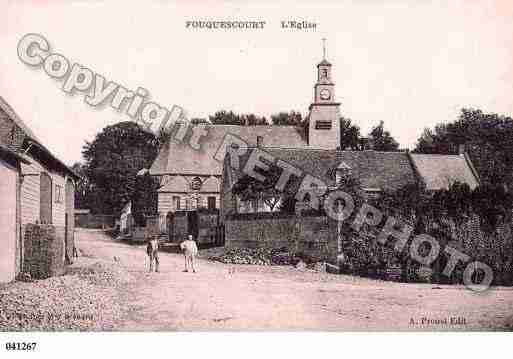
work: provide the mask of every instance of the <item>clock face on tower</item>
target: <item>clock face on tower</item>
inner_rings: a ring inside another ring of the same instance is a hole
[[[322,89],[320,92],[320,99],[323,100],[329,100],[331,98],[331,94],[329,90],[325,89]]]

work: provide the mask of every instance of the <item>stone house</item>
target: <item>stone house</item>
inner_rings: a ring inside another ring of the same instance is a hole
[[[158,213],[163,214],[180,210],[194,210],[199,208],[220,209],[220,188],[223,164],[221,160],[216,160],[216,154],[226,135],[235,136],[254,146],[260,141],[267,146],[280,147],[302,147],[307,145],[306,140],[301,130],[293,126],[246,126],[224,125],[198,125],[204,126],[208,135],[204,140],[200,150],[195,150],[186,143],[177,143],[171,139],[164,145],[150,169],[150,175],[160,177],[161,187],[158,191]]]
[[[59,252],[58,262],[71,262],[74,245],[74,193],[75,183],[80,179],[77,175],[47,149],[37,137],[24,123],[4,99],[0,97],[0,144],[20,159],[17,170],[16,186],[18,187],[16,205],[19,210],[16,216],[16,264],[15,275],[26,270],[29,263],[37,265],[38,260],[36,252],[42,255],[45,251],[41,248],[35,249],[30,253],[25,251],[26,244],[32,240],[31,235],[35,225],[48,225],[52,227],[51,233],[55,234],[58,245],[52,244]],[[0,179],[3,187],[13,187],[3,175]],[[7,208],[1,212],[7,214],[13,204],[3,204]]]

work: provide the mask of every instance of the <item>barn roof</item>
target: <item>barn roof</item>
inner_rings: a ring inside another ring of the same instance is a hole
[[[204,126],[208,134],[200,140],[201,149],[197,150],[193,149],[188,143],[188,138],[186,137],[183,143],[177,143],[171,137],[162,147],[156,159],[150,169],[150,175],[216,175],[220,176],[222,172],[223,161],[219,161],[214,158],[226,135],[228,134],[236,136],[245,141],[249,147],[257,145],[257,137],[262,137],[262,142],[263,146],[274,147],[295,147],[302,148],[307,145],[305,136],[301,128],[293,126],[247,126],[225,125],[197,125]]]
[[[457,182],[465,183],[469,185],[472,190],[479,185],[479,178],[469,159],[466,155],[449,155],[427,154],[411,154],[412,161],[421,178],[425,182],[427,190],[432,190],[447,189],[452,183]]]
[[[0,157],[5,157],[9,159],[11,159],[17,162],[21,162],[26,164],[30,164],[31,163],[27,159],[15,152],[0,143]]]
[[[2,96],[0,96],[0,109],[25,133],[25,135],[32,139],[34,141],[40,143],[38,144],[42,144],[35,134],[21,119],[8,103],[4,100]]]
[[[14,125],[19,128],[25,137],[22,142],[34,145],[39,149],[38,153],[44,157],[48,158],[60,168],[69,173],[77,179],[81,178],[77,174],[61,161],[46,148],[35,134],[21,119],[7,102],[0,96],[0,141],[2,145],[16,152],[21,152],[23,148],[19,147],[24,143],[15,143],[19,141],[17,140],[8,141],[4,133],[2,132],[6,131],[11,132],[13,125],[8,126],[8,121],[2,121],[2,117],[8,116],[7,117],[12,123]]]

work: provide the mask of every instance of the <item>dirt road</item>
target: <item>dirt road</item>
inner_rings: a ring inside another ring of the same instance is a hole
[[[121,289],[127,311],[116,326],[117,330],[143,330],[152,331],[167,330],[369,330],[513,330],[513,288],[495,288],[484,294],[477,294],[460,286],[444,286],[425,284],[406,284],[386,282],[341,275],[333,275],[306,270],[300,271],[292,267],[269,267],[242,265],[230,265],[202,260],[198,260],[198,273],[183,273],[183,256],[178,254],[160,253],[161,273],[148,273],[144,246],[136,246],[114,241],[102,233],[93,231],[78,231],[76,236],[79,249],[89,256],[116,262],[133,275],[134,280]]]

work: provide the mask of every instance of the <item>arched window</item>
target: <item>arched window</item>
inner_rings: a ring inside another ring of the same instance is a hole
[[[49,174],[42,172],[40,175],[40,224],[52,224],[52,180]]]

